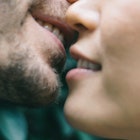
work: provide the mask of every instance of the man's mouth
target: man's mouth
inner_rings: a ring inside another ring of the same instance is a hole
[[[56,17],[52,17],[38,13],[32,13],[32,15],[38,24],[46,30],[48,31],[54,36],[55,40],[59,47],[62,53],[60,55],[54,56],[49,61],[52,68],[57,69],[55,70],[59,73],[61,73],[62,70],[65,63],[65,48],[69,46],[73,41],[74,37],[74,32],[63,20],[59,19]]]
[[[33,16],[40,25],[55,35],[61,42],[65,47],[70,45],[73,42],[74,38],[74,33],[75,33],[63,20],[59,19],[56,17],[50,17],[50,16],[37,13],[32,13]]]
[[[64,45],[64,36],[62,32],[61,32],[59,28],[56,27],[56,26],[46,22],[44,22],[38,19],[36,19],[37,22],[46,29],[53,33]]]

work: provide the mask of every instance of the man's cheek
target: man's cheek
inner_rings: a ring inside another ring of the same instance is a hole
[[[10,56],[10,51],[12,47],[12,44],[8,43],[8,40],[6,43],[5,39],[1,40],[3,39],[0,39],[0,69],[2,67],[6,67],[11,63]],[[8,44],[10,45],[7,45]]]

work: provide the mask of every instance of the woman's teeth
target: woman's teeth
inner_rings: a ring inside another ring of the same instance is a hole
[[[38,23],[46,29],[53,33],[63,44],[64,42],[64,37],[62,33],[58,28],[51,24],[43,22],[44,21],[36,20]]]
[[[81,68],[90,69],[94,71],[102,70],[101,69],[101,65],[99,64],[92,63],[88,61],[80,59],[79,61],[78,59],[77,66],[79,68]]]

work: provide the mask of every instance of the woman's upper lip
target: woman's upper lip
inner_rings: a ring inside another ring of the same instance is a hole
[[[56,27],[63,33],[66,45],[66,46],[71,44],[73,42],[74,38],[75,31],[71,29],[69,25],[68,24],[67,25],[65,21],[59,18],[54,16],[50,16],[46,14],[42,14],[42,13],[40,14],[39,12],[35,13],[37,12],[33,12],[32,15],[33,17],[40,20],[53,25]]]
[[[98,59],[96,55],[96,58],[93,59],[94,55],[92,58],[84,54],[83,52],[77,51],[77,49],[71,49],[73,48],[71,46],[70,52],[71,56],[77,61],[81,59],[81,60],[85,60],[90,62],[94,64],[97,64],[101,65],[102,64],[100,60],[99,61],[99,57]],[[73,44],[73,47],[75,48],[75,44]]]

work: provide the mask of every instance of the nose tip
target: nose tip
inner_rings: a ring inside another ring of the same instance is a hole
[[[67,0],[72,3],[73,3],[68,9],[66,15],[66,19],[69,25],[73,28],[78,31],[85,30],[95,30],[97,27],[99,23],[99,12],[96,10],[94,10],[90,8],[85,6],[84,3],[81,2],[77,0]],[[78,1],[75,3],[73,2]]]

